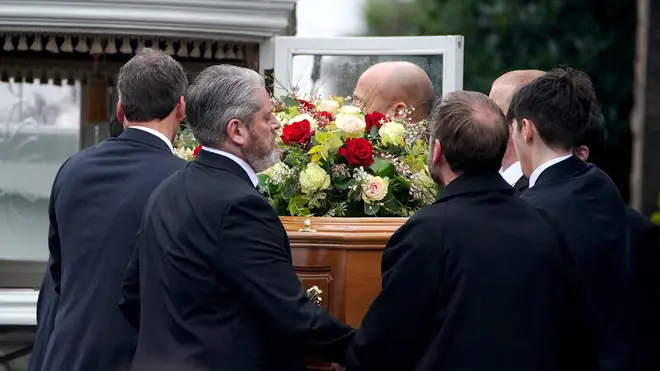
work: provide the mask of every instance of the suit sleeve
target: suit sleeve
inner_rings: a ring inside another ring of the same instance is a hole
[[[428,324],[433,313],[433,302],[437,297],[437,291],[444,272],[439,252],[434,250],[438,248],[437,234],[429,235],[428,231],[437,231],[437,225],[422,227],[420,222],[411,219],[392,236],[384,252],[382,260],[382,290],[367,312],[346,356],[346,370],[396,370],[410,369],[412,365],[421,355],[429,335]],[[432,241],[434,246],[429,246]]]
[[[138,244],[136,243],[134,250],[126,270],[122,284],[122,290],[119,305],[121,311],[126,319],[136,331],[139,331],[140,323],[140,311],[141,307],[139,277],[139,255]]]
[[[62,169],[66,166],[68,159],[59,169],[53,183],[49,200],[48,214],[49,218],[48,244],[50,255],[48,266],[48,270],[52,277],[53,289],[58,295],[60,294],[61,278],[61,245],[56,214],[55,209],[55,205],[57,197],[58,181]]]
[[[334,362],[343,362],[345,354],[352,332],[351,328],[341,323],[331,316],[322,308],[317,306],[305,297],[303,287],[293,268],[285,232],[272,207],[259,195],[245,197],[229,207],[224,217],[220,238],[223,245],[229,247],[217,258],[220,274],[235,286],[237,290],[263,318],[263,323],[280,337],[288,338],[311,352],[315,357]]]

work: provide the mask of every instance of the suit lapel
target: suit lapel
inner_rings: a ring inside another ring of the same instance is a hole
[[[172,153],[168,145],[160,138],[152,134],[142,130],[129,128],[120,135],[120,136],[115,139],[111,139],[109,140],[128,141],[138,142],[157,149],[162,150],[168,153]]]
[[[201,165],[225,171],[232,173],[242,179],[253,188],[254,186],[249,176],[241,166],[233,160],[225,156],[207,151],[201,150],[193,162]]]

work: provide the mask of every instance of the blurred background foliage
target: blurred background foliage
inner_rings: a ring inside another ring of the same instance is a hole
[[[631,156],[630,116],[633,100],[634,62],[636,39],[636,3],[629,0],[386,0],[368,0],[365,9],[366,35],[374,36],[464,35],[465,39],[464,72],[464,89],[480,91],[488,94],[492,81],[505,72],[517,69],[533,69],[548,70],[564,64],[584,71],[592,78],[606,119],[609,134],[607,151],[592,160],[608,173],[618,185],[624,198],[628,199]]]

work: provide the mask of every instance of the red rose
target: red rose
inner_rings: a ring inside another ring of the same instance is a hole
[[[303,107],[303,109],[312,111],[315,110],[315,106],[311,102],[304,100],[298,99],[299,104]]]
[[[390,120],[384,114],[374,111],[376,112],[369,113],[365,115],[366,131],[368,134],[374,126],[378,127],[379,129],[382,125],[382,122],[389,122]]]
[[[328,121],[332,121],[334,117],[335,116],[331,113],[326,111],[322,111],[318,113],[319,118],[324,119]]]
[[[368,167],[374,163],[374,159],[372,153],[373,148],[371,143],[367,140],[363,138],[356,138],[354,139],[347,139],[344,147],[339,148],[338,154],[346,159],[349,165],[354,166],[359,166]]]
[[[308,140],[312,133],[310,124],[308,120],[302,120],[286,125],[283,129],[281,137],[282,142],[289,145],[294,144],[303,144]]]
[[[193,151],[193,157],[197,157],[202,148],[202,145],[198,145]]]

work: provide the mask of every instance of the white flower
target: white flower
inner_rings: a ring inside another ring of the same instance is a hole
[[[335,114],[340,111],[339,110],[339,103],[336,101],[332,99],[327,99],[329,100],[322,100],[319,105],[319,110],[321,111],[325,111],[330,113]]]
[[[355,138],[363,136],[366,125],[364,118],[360,116],[348,114],[341,113],[336,116],[335,122],[335,126],[343,133],[344,137],[351,138]]]
[[[293,173],[293,171],[287,165],[282,162],[277,163],[261,173],[262,174],[267,176],[266,182],[270,184],[277,185],[284,183]]]
[[[388,190],[388,180],[377,176],[374,176],[369,178],[367,182],[363,185],[362,190],[362,198],[366,203],[370,203],[383,200],[387,194]]]
[[[345,105],[339,109],[339,113],[349,115],[361,115],[362,113],[361,109],[357,106]]]
[[[310,195],[320,190],[328,189],[330,186],[330,177],[325,170],[315,163],[309,163],[306,169],[301,172],[299,178],[301,189],[304,194]]]
[[[316,130],[318,127],[318,122],[311,115],[307,114],[300,114],[289,121],[287,124],[291,124],[305,120],[307,120],[310,124],[311,130]]]
[[[402,145],[402,137],[404,133],[405,129],[404,125],[396,122],[385,122],[379,130],[379,134],[381,138],[382,143],[385,145],[391,144],[392,145]]]
[[[193,150],[189,148],[182,147],[180,148],[174,148],[174,149],[173,153],[178,157],[188,161],[192,161],[194,157],[193,156]]]

